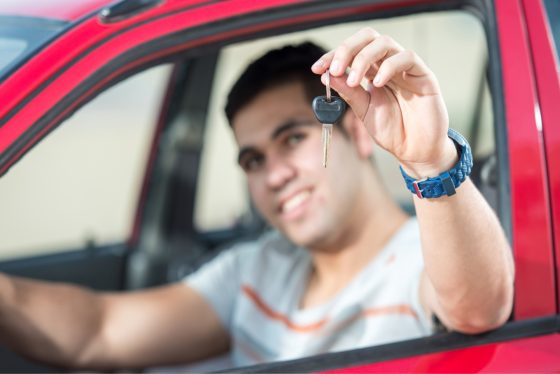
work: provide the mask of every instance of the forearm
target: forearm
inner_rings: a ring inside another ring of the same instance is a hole
[[[95,294],[78,287],[67,285],[27,280],[0,275],[0,342],[13,350],[31,358],[53,365],[67,367],[76,367],[81,365],[87,357],[94,346],[96,333],[99,329],[102,318],[102,309],[100,300]]]
[[[514,267],[510,248],[497,218],[471,181],[467,181],[457,189],[457,194],[450,197],[445,196],[437,199],[414,199],[421,232],[421,237],[427,278],[431,284],[428,297],[432,309],[449,327],[466,332],[479,332],[497,326],[504,322],[510,314],[513,296]]]

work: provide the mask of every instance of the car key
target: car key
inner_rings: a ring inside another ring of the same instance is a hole
[[[330,82],[330,74],[327,70],[326,77],[326,96],[319,96],[315,97],[312,103],[312,108],[318,121],[322,123],[322,133],[323,155],[323,167],[327,167],[328,153],[332,132],[333,125],[342,117],[346,109],[346,104],[340,97],[331,95]]]

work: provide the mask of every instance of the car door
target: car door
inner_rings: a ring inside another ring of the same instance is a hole
[[[560,133],[557,125],[560,118],[560,108],[557,104],[560,99],[560,59],[559,55],[560,47],[560,2],[545,0],[541,3],[533,4],[525,4],[528,29],[533,58],[533,66],[535,73],[535,84],[538,92],[540,113],[542,125],[543,139],[545,147],[549,186],[548,191],[551,201],[551,212],[553,224],[553,238],[555,245],[555,251],[556,269],[560,267],[560,252],[558,244],[560,239],[560,228],[559,224],[560,210],[560,176],[559,172],[560,150]],[[557,276],[557,292],[559,292],[560,280]],[[560,293],[557,293],[557,301],[560,300]]]
[[[463,362],[481,354],[480,369],[486,368],[498,352],[534,350],[544,366],[558,368],[558,351],[539,348],[557,345],[557,313],[550,208],[542,136],[537,127],[534,110],[537,98],[521,2],[495,1],[351,1],[343,2],[253,1],[232,0],[228,1],[169,1],[132,16],[107,22],[97,13],[85,18],[68,34],[57,39],[28,63],[25,70],[16,71],[0,85],[0,101],[6,104],[0,109],[0,173],[15,173],[18,167],[15,163],[46,135],[56,136],[54,129],[98,95],[135,74],[169,63],[170,80],[149,148],[149,154],[144,165],[130,230],[116,245],[100,246],[89,240],[85,250],[71,251],[65,260],[70,268],[91,270],[92,278],[86,282],[106,282],[96,269],[110,267],[102,263],[92,268],[89,255],[107,253],[115,271],[114,288],[142,287],[185,274],[193,269],[159,267],[167,262],[158,250],[163,243],[170,248],[184,248],[187,243],[201,252],[252,231],[258,224],[247,224],[236,215],[233,224],[201,229],[195,218],[202,147],[217,57],[224,46],[273,35],[347,22],[452,10],[468,11],[481,19],[488,45],[489,67],[488,71],[497,159],[498,214],[513,246],[517,270],[515,310],[510,323],[500,331],[477,337],[446,333],[417,340],[251,368],[245,368],[240,371],[312,371],[353,367],[357,371],[369,369],[453,369],[442,362]],[[5,265],[14,269],[33,266],[31,260],[18,260]],[[184,260],[185,267],[200,258],[196,256]],[[498,344],[515,339],[510,349]],[[129,263],[124,261],[131,247],[134,251]],[[63,256],[49,263],[63,264]],[[516,355],[521,363],[528,356]],[[171,253],[167,259],[183,255]]]

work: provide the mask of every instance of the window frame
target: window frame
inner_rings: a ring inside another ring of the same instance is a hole
[[[547,192],[550,203],[550,211],[553,228],[551,235],[554,245],[556,269],[560,269],[560,220],[560,198],[556,192],[560,189],[560,131],[557,125],[560,118],[560,78],[560,49],[560,14],[551,14],[550,11],[554,9],[560,9],[560,3],[553,6],[551,1],[546,0],[532,1],[523,0],[523,6],[526,18],[528,37],[531,50],[532,66],[535,77],[535,87],[538,97],[538,103],[536,116],[540,126],[542,140],[545,146],[545,164],[547,168],[548,188]],[[556,308],[560,311],[560,274],[556,270]],[[555,29],[550,25],[555,21]],[[548,8],[546,3],[550,3]]]

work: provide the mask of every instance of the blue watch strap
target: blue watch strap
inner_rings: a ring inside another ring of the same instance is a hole
[[[416,180],[411,177],[400,167],[401,173],[409,190],[420,198],[436,198],[444,195],[451,196],[455,194],[457,189],[471,173],[473,162],[472,153],[469,145],[465,138],[458,132],[450,128],[448,131],[448,135],[454,142],[460,154],[458,163],[451,169],[442,173],[435,177],[431,177],[419,180]]]

